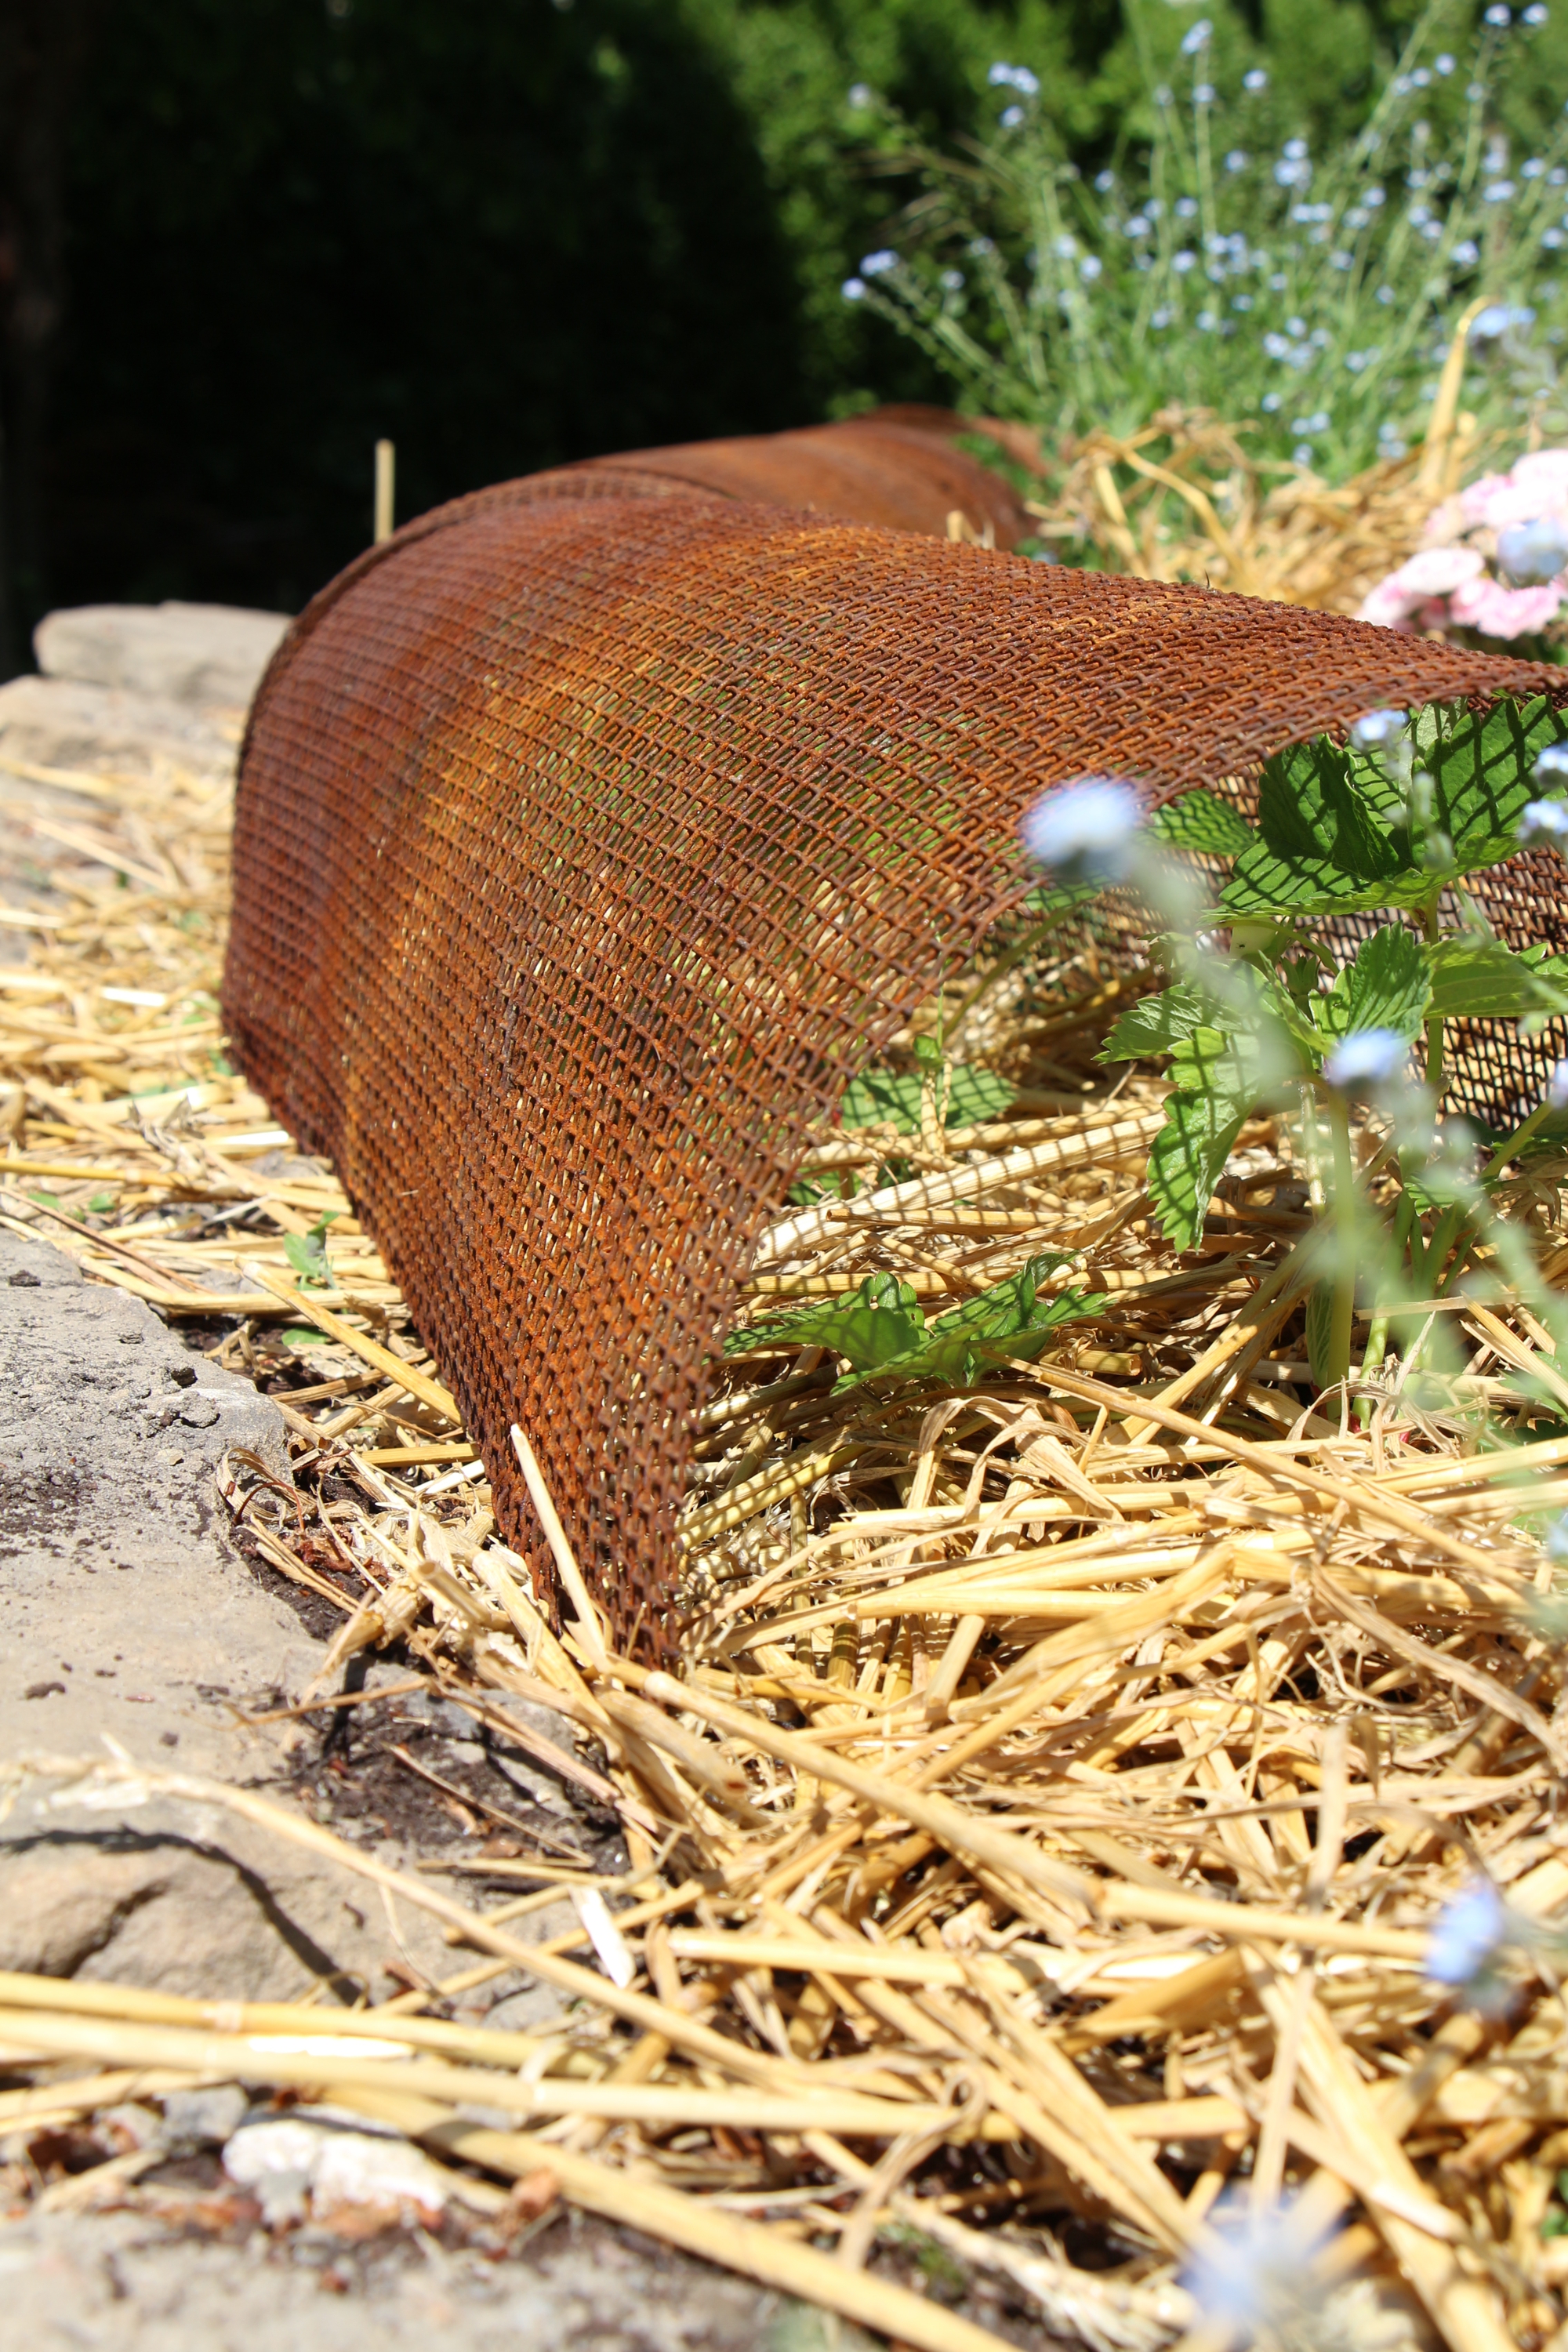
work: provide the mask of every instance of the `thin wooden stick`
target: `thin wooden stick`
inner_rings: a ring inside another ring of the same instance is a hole
[[[595,1664],[603,1667],[607,1654],[602,1619],[590,1596],[585,1580],[558,1515],[532,1447],[516,1423],[510,1427],[511,1443],[564,1589],[573,1602],[584,1647]]]

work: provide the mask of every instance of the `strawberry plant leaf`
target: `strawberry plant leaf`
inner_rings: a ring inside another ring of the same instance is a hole
[[[1205,1024],[1213,1010],[1205,993],[1191,982],[1179,982],[1161,992],[1142,999],[1121,1014],[1096,1058],[1103,1063],[1164,1055]]]
[[[1151,1149],[1146,1179],[1163,1234],[1177,1248],[1192,1248],[1199,1237],[1214,1188],[1259,1092],[1258,1075],[1237,1052],[1235,1041],[1215,1029],[1199,1028],[1174,1047],[1170,1073],[1175,1087],[1165,1104],[1165,1122]]]
[[[1029,894],[1022,902],[1022,911],[1038,918],[1056,918],[1063,916],[1090,903],[1101,895],[1101,885],[1091,883],[1054,883],[1044,885]]]
[[[847,1088],[840,1106],[840,1122],[847,1129],[889,1124],[904,1134],[919,1132],[925,1078],[921,1071],[900,1074],[870,1070],[855,1078]],[[955,1065],[952,1066],[944,1124],[950,1128],[978,1124],[996,1115],[1012,1102],[1017,1089],[994,1071],[975,1066]]]
[[[1420,868],[1410,867],[1381,882],[1363,881],[1323,858],[1282,858],[1263,848],[1240,860],[1219,898],[1220,912],[1228,919],[1238,919],[1290,915],[1307,917],[1421,906],[1430,895],[1434,877]]]
[[[1415,756],[1433,779],[1434,820],[1451,839],[1457,869],[1465,871],[1500,862],[1517,852],[1516,831],[1521,810],[1541,793],[1532,771],[1542,749],[1568,736],[1568,726],[1542,697],[1521,705],[1506,699],[1481,714],[1462,705],[1433,706],[1419,714],[1415,728]]]
[[[1500,940],[1479,937],[1458,937],[1439,941],[1425,951],[1431,978],[1431,1012],[1444,1018],[1518,1018],[1531,1013],[1568,1013],[1568,959],[1552,956],[1544,945],[1516,955]]]
[[[854,1370],[836,1383],[836,1395],[867,1380],[941,1381],[953,1387],[966,1387],[996,1365],[1016,1360],[1034,1360],[1052,1331],[1069,1322],[1095,1315],[1107,1304],[1106,1295],[1070,1290],[1041,1298],[1038,1286],[1074,1254],[1049,1250],[1032,1256],[1019,1272],[931,1323],[918,1345],[868,1370]]]
[[[1317,1043],[1310,1026],[1287,990],[1270,973],[1247,961],[1237,961],[1227,971],[1224,1001],[1200,981],[1184,980],[1158,995],[1142,1000],[1119,1019],[1097,1058],[1106,1062],[1169,1055],[1200,1028],[1244,1032],[1253,1042],[1253,1058],[1260,1064],[1251,1081],[1259,1091],[1269,1082],[1261,1066],[1264,1058],[1290,1066],[1300,1061],[1287,1043],[1293,1037],[1305,1048],[1309,1061],[1316,1059]]]
[[[856,1293],[812,1302],[731,1333],[724,1342],[725,1357],[790,1352],[809,1346],[824,1346],[858,1369],[870,1369],[918,1346],[925,1328],[924,1316],[911,1287],[889,1272],[868,1276]]]
[[[1390,925],[1380,929],[1340,971],[1329,992],[1309,1000],[1309,1006],[1324,1046],[1363,1029],[1384,1028],[1411,1042],[1420,1034],[1434,994],[1427,949],[1403,925]]]
[[[1156,812],[1149,823],[1148,830],[1173,848],[1194,854],[1231,859],[1252,848],[1258,837],[1254,830],[1233,806],[1214,793],[1199,786]]]
[[[1422,902],[1431,889],[1431,877],[1414,856],[1408,834],[1398,822],[1404,812],[1369,762],[1322,737],[1274,756],[1264,767],[1259,785],[1259,836],[1239,857],[1220,898],[1221,912],[1238,919],[1278,914],[1307,915]]]

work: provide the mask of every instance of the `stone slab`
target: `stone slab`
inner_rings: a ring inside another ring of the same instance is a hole
[[[0,760],[51,768],[149,773],[162,761],[204,775],[223,776],[233,771],[237,749],[240,712],[226,724],[185,703],[127,689],[57,677],[20,677],[0,687]]]
[[[868,2352],[870,2340],[729,2274],[585,2217],[559,2213],[521,2255],[497,2262],[446,2251],[430,2236],[357,2248],[304,2234],[270,2246],[260,2231],[246,2245],[199,2239],[132,2210],[89,2219],[49,2215],[0,2228],[0,2292],[13,2341],[39,2352],[427,2352],[434,2343],[463,2352]]]
[[[49,613],[35,630],[34,646],[40,670],[47,676],[132,691],[200,709],[241,710],[248,704],[269,657],[290,622],[286,614],[169,600],[158,605],[95,605]]]
[[[83,1278],[74,1260],[50,1246],[4,1233],[0,1248],[0,1756],[101,1756],[106,1736],[143,1763],[251,1785],[288,1779],[297,1727],[247,1728],[241,1717],[297,1698],[316,1671],[321,1652],[290,1608],[264,1590],[231,1549],[214,1472],[229,1446],[246,1447],[280,1469],[287,1462],[282,1418],[252,1385],[191,1354],[139,1298]],[[165,1803],[89,1810],[40,1782],[27,1789],[0,1831],[0,1968],[135,1981],[196,1997],[220,1986],[237,1998],[296,1998],[316,1975],[369,1970],[387,1952],[386,1921],[362,1885],[217,1811]],[[421,1919],[406,1927],[426,1964],[451,1966],[436,1929]]]

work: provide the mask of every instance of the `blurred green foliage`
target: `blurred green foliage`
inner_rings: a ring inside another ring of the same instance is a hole
[[[871,148],[857,84],[890,100],[923,139],[952,147],[994,119],[986,69],[1000,56],[1031,66],[1066,142],[1088,162],[1115,144],[1139,82],[1116,0],[102,0],[68,122],[63,184],[66,287],[45,449],[46,537],[34,603],[185,594],[295,606],[367,539],[374,440],[398,444],[400,514],[506,475],[607,449],[811,421],[889,399],[945,396],[929,359],[838,289],[863,252],[882,243],[919,181]],[[1277,89],[1319,140],[1359,119],[1375,50],[1410,14],[1403,0],[1252,0],[1231,14],[1275,58]]]
[[[1369,112],[1313,142],[1297,89],[1268,66],[1234,10],[1123,0],[1138,49],[1139,79],[1125,93],[1115,152],[1091,177],[1081,168],[1034,71],[998,62],[995,130],[952,151],[923,146],[887,101],[868,100],[866,122],[900,168],[918,159],[921,184],[890,245],[867,257],[843,291],[898,324],[948,370],[959,404],[1036,426],[1047,449],[1095,424],[1131,435],[1172,403],[1198,407],[1250,428],[1249,449],[1275,467],[1309,466],[1336,483],[1420,436],[1461,318],[1473,318],[1463,396],[1488,431],[1563,433],[1568,330],[1568,125],[1557,109],[1568,81],[1546,0],[1529,0],[1518,17],[1493,0],[1479,30],[1468,0],[1431,0],[1398,57],[1373,52]]]

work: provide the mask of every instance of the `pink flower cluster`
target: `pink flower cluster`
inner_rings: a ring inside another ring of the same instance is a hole
[[[1499,575],[1513,543],[1551,544],[1554,535],[1562,538],[1568,556],[1568,449],[1547,449],[1526,454],[1506,473],[1484,476],[1447,506],[1438,520],[1453,534],[1447,542],[1422,549],[1373,588],[1360,610],[1360,619],[1405,631],[1465,627],[1506,641],[1541,630],[1568,604],[1568,568],[1539,584],[1511,585]]]

